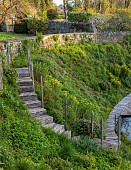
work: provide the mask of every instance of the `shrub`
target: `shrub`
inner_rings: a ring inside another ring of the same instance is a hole
[[[77,121],[72,125],[72,128],[73,132],[77,135],[91,136],[91,122],[89,120],[83,119],[81,119]],[[93,135],[98,137],[100,133],[99,132],[99,128],[98,124],[95,123],[94,127],[94,131]]]
[[[96,160],[94,156],[90,153],[91,154],[82,155],[78,154],[75,158],[75,160],[78,164],[87,169],[91,170],[95,169],[96,165],[95,167],[96,161]]]
[[[64,159],[69,159],[73,157],[74,157],[75,153],[75,150],[71,144],[72,143],[63,143],[63,145],[60,151],[60,156]]]
[[[14,31],[15,33],[24,34],[28,34],[28,29],[26,20],[24,20],[20,23],[18,23],[14,25]]]
[[[49,143],[47,139],[43,133],[42,134],[42,130],[37,122],[29,120],[24,120],[17,118],[10,118],[12,119],[3,122],[2,130],[3,136],[3,138],[7,138],[10,142],[11,145],[14,150],[15,151],[21,153],[22,151],[22,157],[27,156],[29,156],[35,160],[40,160],[44,157],[42,156],[47,156],[49,153]],[[19,154],[17,153],[16,157],[19,157]],[[46,147],[46,151],[45,149]]]
[[[81,137],[77,144],[77,148],[79,152],[86,154],[90,152],[91,152],[95,153],[96,151],[96,153],[99,152],[100,148],[101,150],[101,145],[100,144],[96,142],[92,139],[87,136],[81,136]]]
[[[105,25],[106,29],[109,31],[130,31],[131,29],[131,19],[128,13],[127,13],[123,11],[119,11],[111,17],[107,22]]]
[[[125,35],[123,42],[124,44],[130,46],[131,44],[131,34],[126,36]]]
[[[9,168],[10,170],[12,166],[13,168],[14,160],[14,159],[12,155],[4,146],[0,146],[0,170],[1,168],[8,169]]]
[[[32,161],[25,158],[24,159],[20,159],[22,160],[17,161],[16,165],[16,169],[19,170],[35,170],[34,163]]]
[[[47,12],[47,16],[49,20],[51,20],[58,19],[58,15],[59,17],[57,9],[49,9]]]
[[[29,20],[28,20],[27,24],[28,30],[29,33],[35,35],[36,35],[36,33],[40,27],[40,23],[39,20],[38,20],[34,18]]]
[[[59,157],[55,157],[57,158],[49,159],[48,162],[51,166],[53,170],[67,170],[71,169],[72,165],[68,160],[64,160]]]
[[[77,13],[71,12],[73,13],[69,13],[68,18],[69,21],[74,22],[80,22],[87,23],[89,20],[91,16],[91,14],[83,13]]]
[[[16,79],[18,75],[15,69],[12,68],[8,66],[4,66],[4,75],[6,78],[6,79],[10,85],[12,85],[16,87]]]

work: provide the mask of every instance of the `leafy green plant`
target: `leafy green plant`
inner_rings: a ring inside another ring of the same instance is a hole
[[[47,16],[49,20],[51,20],[58,19],[58,15],[59,17],[57,9],[49,9],[47,12]]]
[[[59,38],[59,35],[54,35],[53,38],[54,41],[57,42]]]
[[[69,12],[68,19],[69,21],[74,22],[81,22],[85,23],[88,22],[90,17],[91,17],[91,14],[85,13],[79,13],[71,12],[70,14]]]
[[[89,136],[93,135],[91,133],[91,122],[89,120],[83,119],[81,119],[77,121],[72,125],[72,129],[75,134],[76,135],[80,135]],[[99,137],[100,135],[100,129],[98,124],[96,122],[94,125],[94,131],[93,136],[96,137],[94,136]]]
[[[6,149],[7,148],[1,145],[0,146],[0,168],[9,169],[13,168],[14,159],[10,152]]]

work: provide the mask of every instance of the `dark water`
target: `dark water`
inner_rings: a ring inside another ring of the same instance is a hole
[[[122,118],[122,127],[121,131],[125,133],[130,140],[131,138],[131,117],[126,117]]]

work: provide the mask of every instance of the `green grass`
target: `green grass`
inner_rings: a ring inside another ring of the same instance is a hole
[[[10,32],[0,32],[0,41],[5,40],[15,39],[20,38],[25,38],[30,36],[23,34],[18,34]]]

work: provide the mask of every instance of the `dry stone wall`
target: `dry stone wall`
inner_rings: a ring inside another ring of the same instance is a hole
[[[61,21],[48,21],[48,29],[46,33],[49,34],[54,34],[63,33],[67,33],[82,32],[94,32],[94,26],[91,22],[87,23],[81,23],[83,22],[79,23],[71,22],[63,21],[59,22]]]
[[[0,91],[3,87],[3,74],[2,63],[2,59],[0,57]]]
[[[131,33],[129,32],[98,32],[97,35],[97,43],[105,43],[109,42],[114,43],[121,42],[123,40],[124,36],[128,35]]]
[[[109,116],[106,123],[106,140],[105,142],[107,146],[113,148],[117,150],[118,148],[118,137],[115,131],[115,127],[116,123],[115,122],[115,117],[117,121],[120,115],[121,116],[131,116],[131,92],[130,94],[121,100],[114,108],[109,115]]]
[[[81,41],[83,39],[88,41],[91,40],[94,42],[96,42],[96,38],[97,38],[95,33],[68,33],[64,34],[53,34],[44,36],[43,40],[41,42],[41,46],[45,48],[55,47],[58,46],[71,43],[77,43]]]

